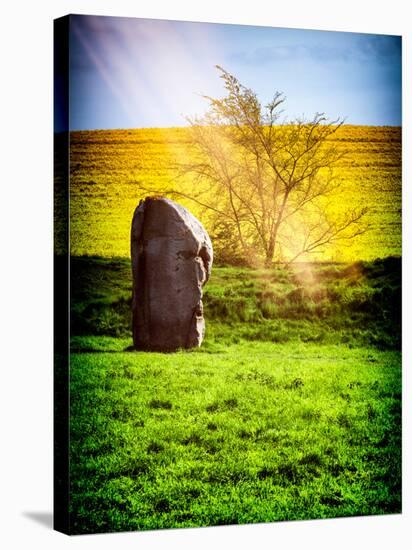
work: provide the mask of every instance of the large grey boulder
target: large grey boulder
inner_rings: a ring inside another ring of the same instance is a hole
[[[204,336],[205,328],[202,300],[202,288],[210,276],[213,258],[212,244],[208,235],[202,224],[185,208],[170,199],[151,197],[140,202],[134,213],[131,232],[131,250],[133,281],[133,341],[135,349],[155,351],[173,351],[179,348],[188,348],[200,346]]]

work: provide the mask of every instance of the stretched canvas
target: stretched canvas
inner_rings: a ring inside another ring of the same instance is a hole
[[[55,65],[55,430],[55,529],[70,534],[193,527],[401,513],[401,36],[96,16],[70,15],[54,21]]]

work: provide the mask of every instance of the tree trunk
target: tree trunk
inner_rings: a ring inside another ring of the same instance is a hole
[[[270,244],[267,251],[266,250],[265,259],[265,267],[267,268],[271,268],[272,266],[274,254],[274,245]]]
[[[276,236],[272,235],[270,238],[268,245],[265,251],[265,267],[269,269],[272,265],[274,256],[276,240]]]

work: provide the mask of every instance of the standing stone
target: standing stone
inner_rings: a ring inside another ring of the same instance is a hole
[[[200,346],[204,336],[205,328],[202,300],[202,288],[210,276],[213,257],[213,251],[210,239],[202,224],[185,208],[169,199],[150,197],[140,202],[134,213],[131,232],[131,250],[133,281],[133,341],[135,349],[153,351],[173,351],[179,348],[188,348]]]

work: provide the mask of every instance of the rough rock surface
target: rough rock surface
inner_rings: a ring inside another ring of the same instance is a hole
[[[213,251],[210,239],[202,224],[185,208],[169,199],[151,197],[141,201],[134,213],[131,232],[131,250],[133,281],[133,340],[135,349],[157,351],[173,351],[179,348],[188,348],[200,346],[204,336],[205,326],[202,301],[202,288],[209,278],[213,259]]]

